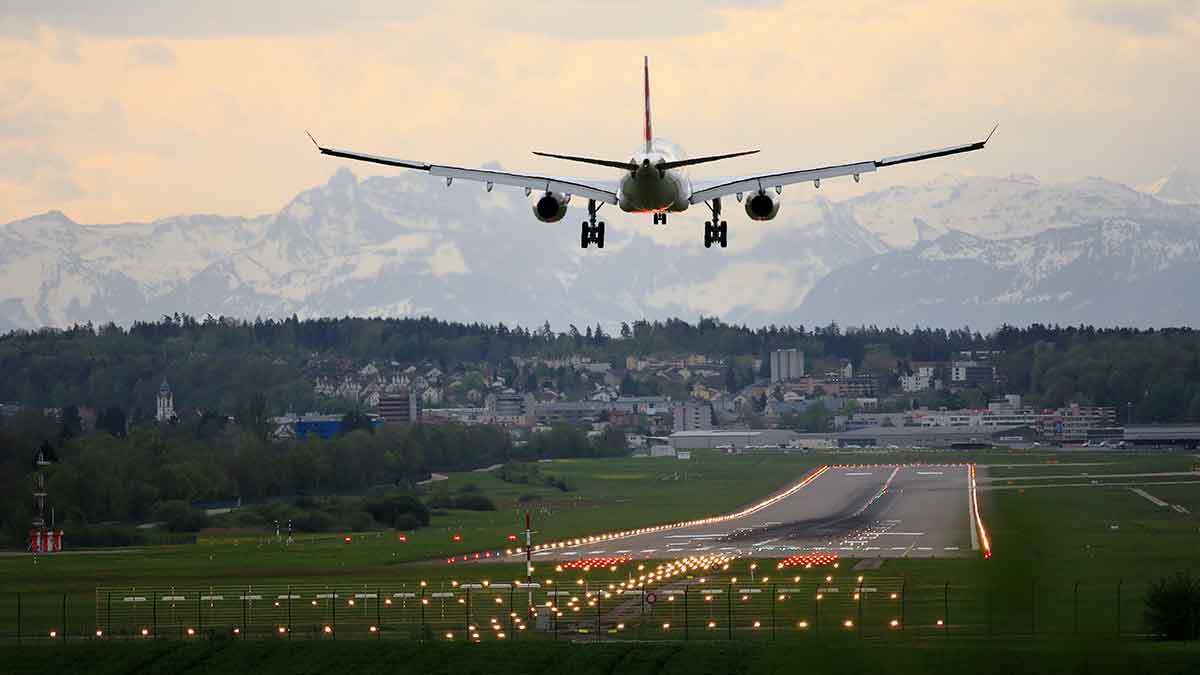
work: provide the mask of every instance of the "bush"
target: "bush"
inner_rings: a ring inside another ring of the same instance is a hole
[[[1146,594],[1144,616],[1147,625],[1151,632],[1162,639],[1173,640],[1193,640],[1200,637],[1200,580],[1193,579],[1189,573],[1180,572],[1173,576],[1160,579],[1152,583]]]
[[[390,494],[382,497],[367,499],[364,504],[364,510],[380,523],[400,529],[413,529],[417,527],[428,525],[430,521],[430,514],[428,508],[418,499],[409,495],[401,494]],[[396,522],[406,522],[405,528],[397,527]],[[407,523],[416,523],[413,526]]]
[[[163,522],[169,532],[196,532],[208,526],[208,518],[203,510],[191,507],[188,503],[181,500],[169,500],[156,503],[151,511],[153,519]]]
[[[436,495],[430,499],[430,506],[436,508],[487,511],[496,510],[495,505],[490,498],[483,495],[468,494],[455,496],[447,495]]]

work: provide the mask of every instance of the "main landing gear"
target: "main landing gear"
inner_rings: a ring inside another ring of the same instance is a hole
[[[720,198],[715,198],[708,205],[712,213],[712,220],[705,222],[704,244],[706,248],[710,248],[715,243],[719,243],[721,248],[727,247],[727,221],[720,220],[721,208]]]
[[[595,243],[598,248],[604,248],[604,242],[605,224],[603,221],[597,222],[596,215],[599,208],[595,200],[589,200],[588,207],[588,220],[582,222],[581,239],[581,248],[587,249],[590,243]]]
[[[652,225],[667,225],[667,213],[664,212],[660,213],[656,212],[652,214]]]

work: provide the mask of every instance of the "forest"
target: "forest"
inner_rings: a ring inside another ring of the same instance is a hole
[[[951,361],[959,352],[994,351],[1004,388],[982,394],[1019,393],[1038,405],[1057,406],[1074,403],[1117,406],[1144,422],[1200,421],[1200,334],[1190,328],[1145,329],[1080,326],[1005,326],[986,334],[971,329],[779,326],[752,328],[703,317],[693,324],[679,319],[625,322],[611,334],[599,326],[553,331],[548,323],[536,328],[449,322],[431,318],[378,319],[358,318],[238,320],[178,315],[124,327],[113,324],[12,332],[0,337],[0,401],[36,407],[80,406],[103,412],[116,406],[133,424],[149,420],[158,386],[167,376],[179,402],[191,410],[230,415],[258,396],[265,400],[268,414],[316,409],[325,404],[312,389],[315,376],[329,363],[425,364],[449,373],[466,366],[488,368],[504,374],[520,389],[537,379],[514,371],[510,356],[585,356],[623,369],[625,357],[702,354],[727,361],[727,383],[738,387],[769,373],[766,364],[757,373],[731,365],[765,357],[774,348],[800,348],[811,362],[823,358],[847,359],[860,368],[870,354],[886,354],[885,365],[892,371],[914,361]],[[659,393],[631,380],[625,393]]]

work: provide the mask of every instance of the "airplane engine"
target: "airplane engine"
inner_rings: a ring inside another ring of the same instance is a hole
[[[560,221],[566,214],[567,206],[570,200],[570,195],[560,193],[546,192],[540,197],[536,201],[533,206],[533,211],[538,220],[542,222],[551,223]]]
[[[757,193],[749,196],[745,201],[745,210],[750,219],[757,221],[764,221],[773,219],[777,214],[780,208],[781,202],[777,197],[764,191],[761,191]]]

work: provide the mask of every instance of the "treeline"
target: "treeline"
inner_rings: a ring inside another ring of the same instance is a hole
[[[433,471],[468,469],[516,460],[625,453],[624,435],[614,431],[592,440],[576,429],[555,429],[518,447],[504,429],[488,425],[421,424],[354,431],[330,441],[314,437],[278,442],[269,441],[261,426],[220,417],[189,418],[174,424],[141,424],[120,435],[106,430],[77,435],[74,421],[25,410],[16,416],[0,418],[0,527],[11,546],[22,539],[33,514],[32,488],[35,457],[40,449],[55,462],[46,470],[49,499],[58,526],[162,521],[181,531],[205,524],[180,505],[194,509],[206,502],[226,502],[240,498],[245,503],[302,496],[362,494],[379,489],[408,493]]]
[[[536,329],[450,322],[429,318],[397,319],[299,319],[243,321],[178,315],[127,327],[82,325],[65,330],[17,331],[0,337],[0,400],[32,406],[83,406],[100,412],[118,408],[135,424],[149,420],[159,383],[168,376],[180,408],[230,415],[259,397],[266,402],[266,414],[323,408],[342,411],[346,402],[322,400],[312,391],[314,374],[330,363],[352,366],[366,361],[431,364],[449,373],[462,366],[492,369],[523,390],[538,386],[540,372],[515,372],[510,356],[586,356],[622,367],[627,356],[697,353],[727,359],[726,386],[737,387],[769,372],[765,357],[774,348],[800,348],[812,362],[828,358],[847,359],[859,366],[870,356],[873,367],[899,362],[952,360],[961,352],[1000,350],[1006,355],[997,362],[1004,385],[993,393],[1021,393],[1046,406],[1074,402],[1121,406],[1131,403],[1134,420],[1175,421],[1200,419],[1200,409],[1195,409],[1199,334],[1189,328],[1155,330],[1034,325],[1022,328],[1005,326],[989,334],[964,329],[913,328],[772,326],[753,329],[705,317],[694,323],[676,320],[623,323],[612,335],[599,326],[553,331],[548,324]],[[628,393],[657,393],[652,382],[630,380],[621,386]],[[584,387],[566,373],[557,385],[571,391]],[[755,356],[764,360],[757,374],[747,365]]]

